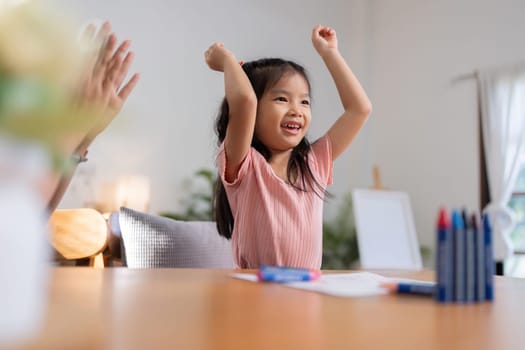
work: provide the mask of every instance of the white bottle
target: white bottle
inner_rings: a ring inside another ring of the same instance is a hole
[[[50,246],[47,240],[48,235],[44,200],[37,184],[49,174],[49,163],[47,153],[39,146],[23,144],[9,140],[0,135],[0,347],[20,344],[37,335],[43,325],[48,303],[48,283],[50,267]]]

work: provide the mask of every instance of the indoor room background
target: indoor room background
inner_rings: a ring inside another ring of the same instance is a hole
[[[410,196],[419,240],[422,245],[434,247],[436,217],[440,206],[479,209],[478,111],[474,70],[516,62],[525,59],[525,47],[521,41],[525,28],[525,2],[506,0],[425,1],[415,0],[271,0],[254,2],[234,0],[195,0],[190,2],[159,0],[110,0],[106,1],[62,0],[60,4],[70,10],[81,24],[89,20],[110,20],[119,39],[130,38],[136,56],[131,72],[140,72],[141,79],[118,118],[95,142],[89,150],[89,161],[81,166],[60,207],[82,207],[88,199],[93,200],[104,181],[123,175],[142,175],[148,177],[151,185],[150,212],[177,211],[188,191],[188,181],[198,169],[214,167],[216,143],[212,125],[224,92],[222,76],[205,65],[203,53],[214,41],[222,41],[243,61],[272,56],[295,60],[307,68],[312,82],[313,118],[309,136],[312,141],[322,135],[343,110],[327,70],[311,45],[310,36],[312,27],[318,23],[336,28],[341,51],[364,86],[373,104],[372,115],[355,142],[334,164],[334,184],[328,190],[336,196],[325,205],[325,217],[334,216],[343,195],[353,189],[372,186],[372,166],[379,165],[383,184],[388,189],[406,191]]]

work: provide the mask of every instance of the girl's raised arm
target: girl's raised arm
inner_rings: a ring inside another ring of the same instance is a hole
[[[224,72],[225,94],[229,109],[229,119],[224,144],[226,155],[226,172],[225,176],[227,181],[234,181],[237,176],[238,171],[250,148],[255,125],[257,103],[257,99],[250,82],[248,78],[232,52],[226,49],[222,43],[214,43],[205,53],[206,64],[213,70]]]
[[[327,132],[332,144],[333,161],[349,146],[363,125],[371,111],[371,104],[365,92],[357,79],[339,52],[336,33],[333,29],[318,25],[313,29],[312,36],[312,41],[313,45],[323,60],[329,71],[334,81],[340,97],[344,110],[344,112],[331,127]]]

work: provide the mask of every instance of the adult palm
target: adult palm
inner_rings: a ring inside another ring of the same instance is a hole
[[[130,41],[126,40],[121,43],[116,50],[117,40],[115,34],[110,33],[111,27],[110,22],[105,22],[96,34],[94,25],[89,25],[86,29],[83,36],[90,46],[96,48],[88,57],[86,74],[80,95],[80,103],[92,110],[93,122],[85,137],[89,143],[108,126],[120,111],[127,98],[138,82],[139,74],[135,73],[125,84],[124,81],[134,58],[133,52],[129,51]]]

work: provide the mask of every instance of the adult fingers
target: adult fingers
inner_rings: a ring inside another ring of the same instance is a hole
[[[111,25],[109,21],[105,21],[100,28],[95,38],[96,42],[96,45],[102,45],[105,41],[109,34],[111,30]]]
[[[99,62],[102,67],[107,66],[108,62],[111,60],[117,41],[115,34],[110,34],[104,44],[101,48],[99,56]]]
[[[118,87],[121,85],[124,79],[127,74],[132,63],[134,58],[134,53],[132,52],[128,52],[125,57],[117,72],[116,71],[115,82],[115,86]]]
[[[101,50],[95,63],[93,69],[93,77],[96,79],[105,79],[110,64],[109,60],[116,45],[117,37],[112,33],[108,38]]]
[[[98,50],[94,50],[93,43],[96,30],[96,26],[92,23],[89,23],[82,32],[79,37],[79,44],[83,54],[83,69],[81,82],[87,80],[92,73],[97,59]]]
[[[109,51],[109,57],[114,49],[114,46],[116,42],[116,38],[114,34],[110,34],[111,28],[111,24],[106,20],[99,29],[92,43],[92,45],[97,53],[97,63],[106,64]]]
[[[110,60],[110,64],[109,65],[111,69],[116,68],[122,63],[122,58],[124,54],[129,48],[131,44],[130,40],[124,40],[120,45],[116,51],[115,51]]]
[[[96,29],[94,24],[93,23],[89,23],[85,28],[80,35],[79,39],[82,46],[87,45],[91,45],[92,41],[93,41]]]
[[[122,57],[127,50],[128,50],[130,45],[130,41],[126,39],[119,47],[116,51],[108,65],[105,79],[106,83],[111,81],[117,88],[122,81],[124,77],[118,78],[122,75],[121,70],[126,67],[123,67],[123,63],[130,64],[129,60],[133,56],[129,57],[127,54],[125,58]],[[125,62],[126,57],[128,61]]]
[[[135,73],[128,82],[128,83],[123,86],[118,95],[122,101],[125,101],[129,95],[135,87],[140,77],[139,73]]]

